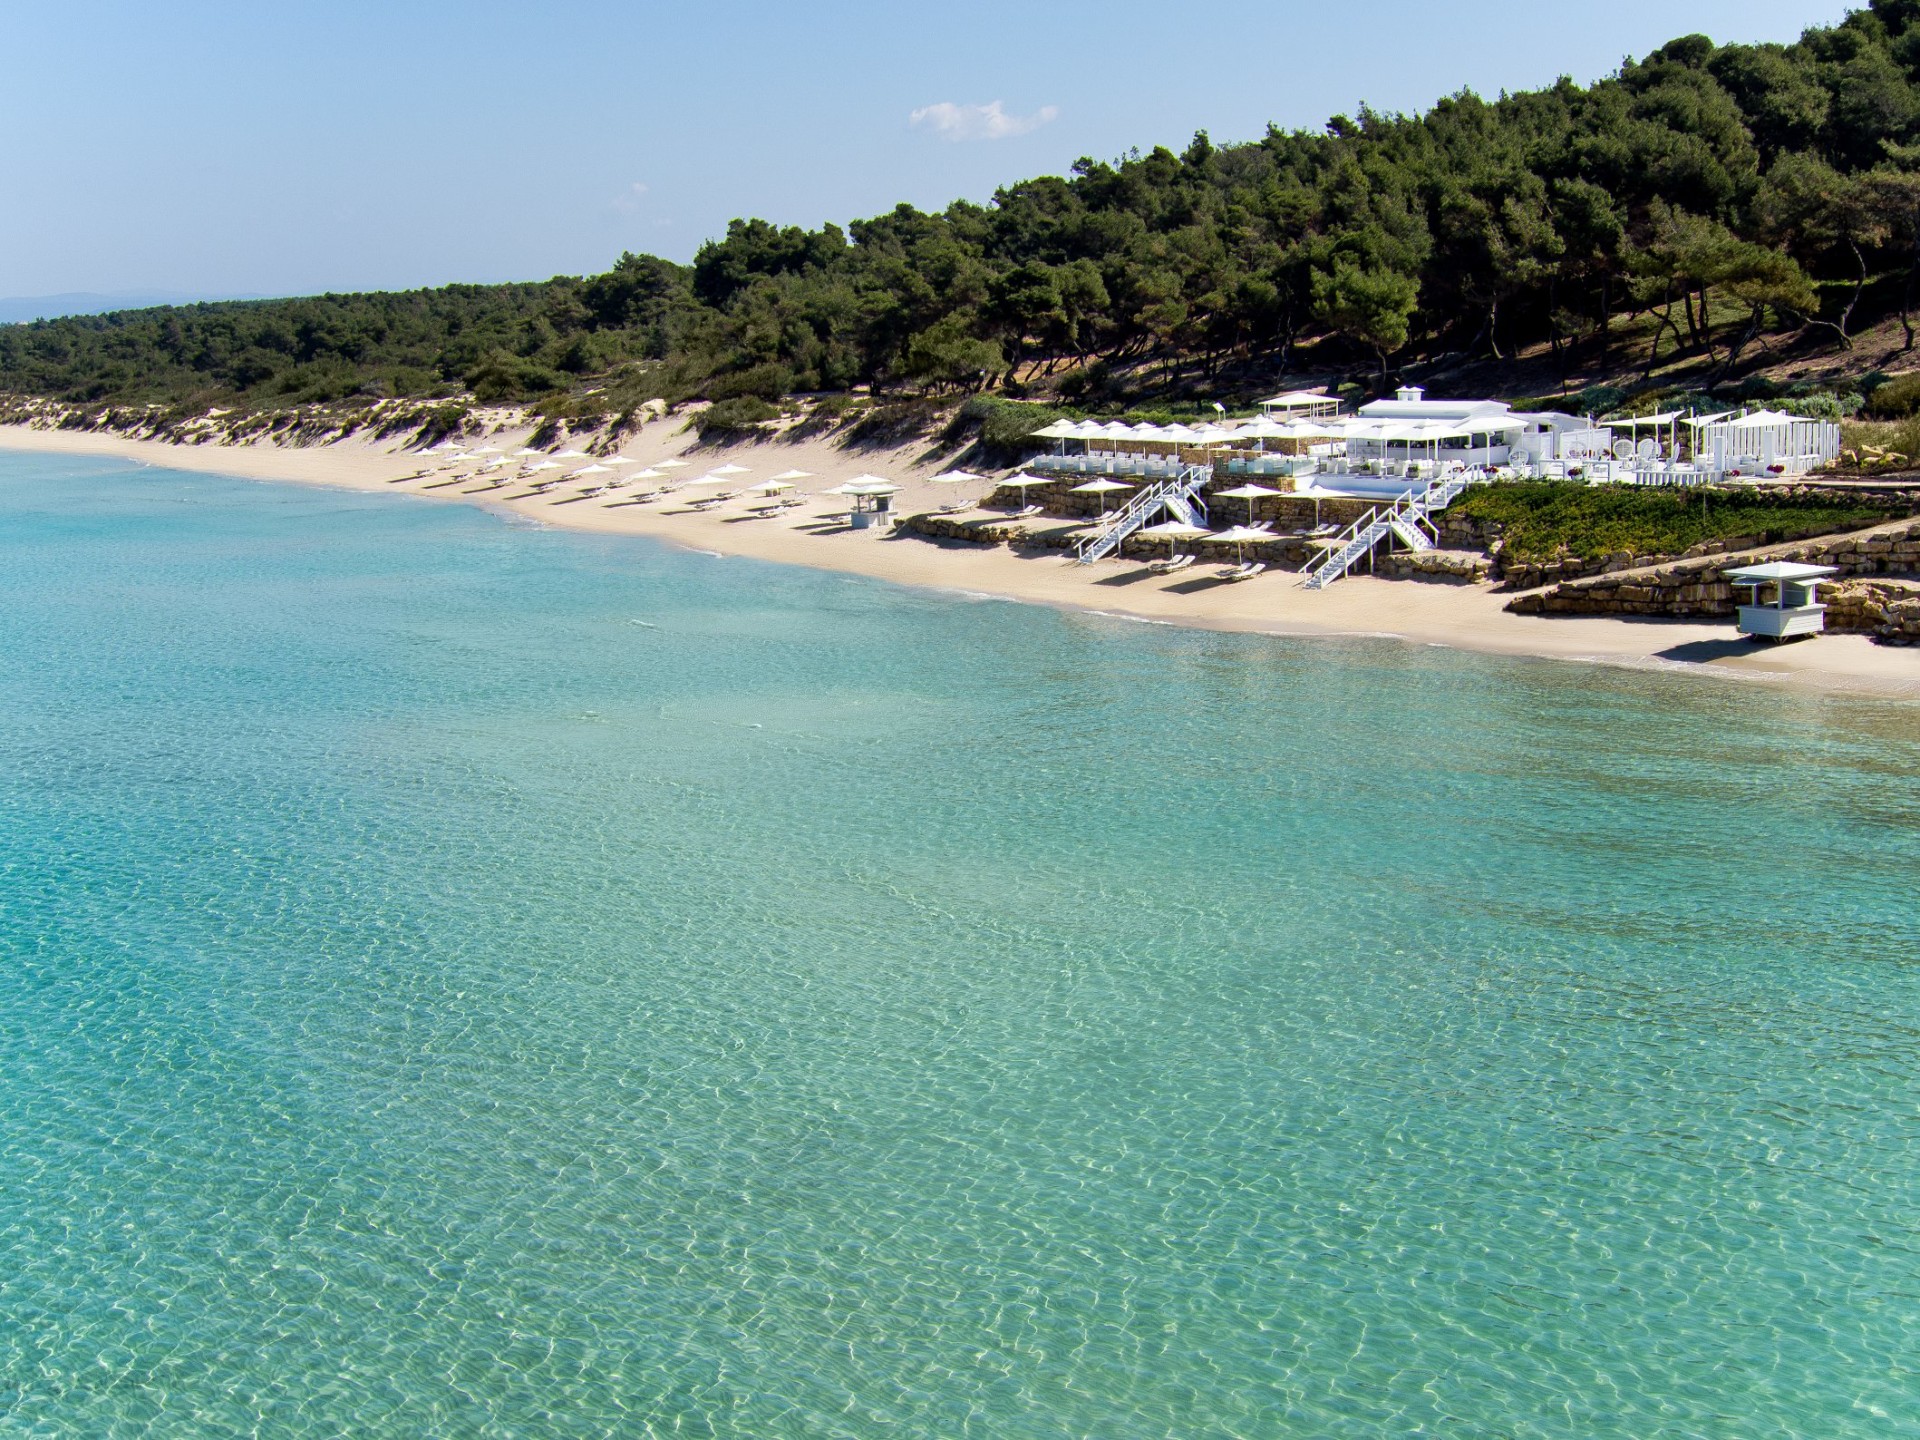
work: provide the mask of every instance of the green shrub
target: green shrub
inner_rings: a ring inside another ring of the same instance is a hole
[[[1910,417],[1920,410],[1920,371],[1895,376],[1870,391],[1864,403],[1864,413],[1872,418],[1884,420],[1898,420]]]
[[[1451,513],[1501,528],[1509,554],[1519,559],[1544,559],[1563,551],[1588,561],[1625,550],[1641,556],[1680,554],[1707,540],[1753,537],[1765,543],[1801,536],[1862,528],[1907,513],[1903,508],[1870,501],[1842,504],[1814,497],[1796,498],[1759,492],[1652,489],[1559,482],[1512,482],[1474,488],[1454,504]]]
[[[940,411],[938,402],[916,400],[877,406],[862,415],[848,430],[848,442],[859,445],[891,447],[906,443],[928,433]]]
[[[562,375],[521,357],[495,351],[465,373],[465,383],[476,399],[484,403],[529,399],[565,388],[567,381]]]
[[[773,361],[739,371],[714,377],[706,384],[706,397],[716,402],[745,397],[776,403],[792,389],[793,377],[786,367]]]
[[[946,438],[957,443],[968,431],[976,429],[983,448],[998,454],[1028,450],[1035,444],[1033,433],[1061,418],[1060,412],[1044,406],[1007,400],[993,396],[974,396],[963,405],[948,428]]]
[[[694,420],[695,428],[703,438],[724,438],[750,434],[767,421],[778,419],[780,412],[778,408],[757,397],[743,396],[716,402],[699,413]]]

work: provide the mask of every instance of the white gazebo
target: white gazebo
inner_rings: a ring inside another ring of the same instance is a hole
[[[1338,415],[1342,407],[1338,398],[1318,392],[1296,391],[1276,396],[1260,402],[1263,413],[1269,417],[1282,420],[1320,418]]]
[[[1714,471],[1757,478],[1798,476],[1838,459],[1841,446],[1839,425],[1775,411],[1763,410],[1737,416],[1719,416],[1693,422],[1695,462],[1710,457]]]
[[[1823,633],[1825,606],[1818,602],[1817,586],[1838,573],[1834,568],[1782,560],[1725,571],[1724,578],[1736,588],[1751,589],[1751,604],[1738,605],[1738,632],[1752,637],[1777,641]],[[1768,587],[1772,587],[1773,603],[1766,603]]]

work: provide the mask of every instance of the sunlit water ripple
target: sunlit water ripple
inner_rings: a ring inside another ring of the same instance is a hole
[[[1914,878],[1920,871],[1920,725],[1912,708],[1660,675],[1499,660],[1377,641],[1309,642],[1153,628],[507,524],[473,510],[67,460],[0,457],[0,1430],[35,1436],[1877,1436],[1912,1432],[1920,1406],[1920,1061]]]

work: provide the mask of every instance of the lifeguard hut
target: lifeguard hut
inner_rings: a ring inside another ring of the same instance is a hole
[[[1734,588],[1751,590],[1751,603],[1738,605],[1738,632],[1759,639],[1778,641],[1823,633],[1826,607],[1818,601],[1818,586],[1838,573],[1834,568],[1794,562],[1778,561],[1724,571],[1724,577]]]

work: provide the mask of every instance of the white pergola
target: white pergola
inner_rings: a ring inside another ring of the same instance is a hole
[[[1776,411],[1763,410],[1736,416],[1721,415],[1687,422],[1693,427],[1695,461],[1709,457],[1714,471],[1758,477],[1795,477],[1839,458],[1841,445],[1839,425]]]
[[[1339,414],[1342,407],[1339,399],[1319,392],[1293,391],[1260,402],[1263,413],[1269,417],[1288,419],[1320,418]]]

